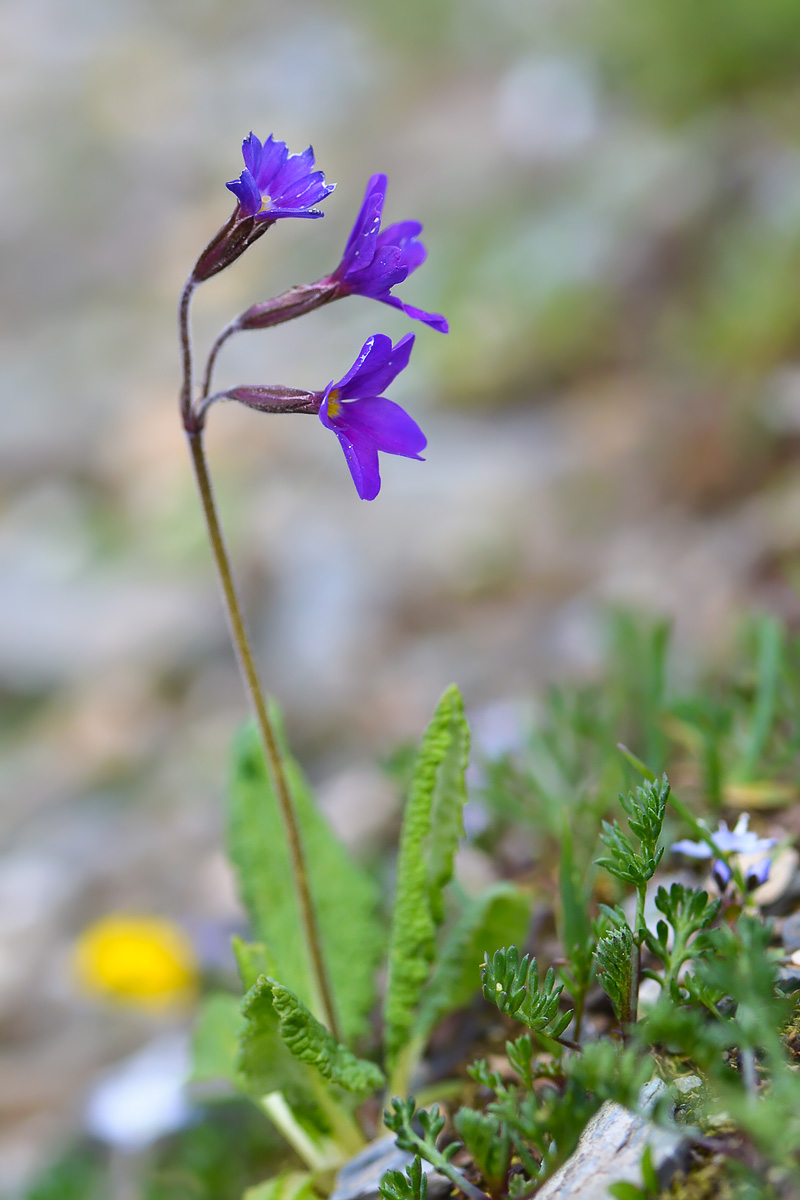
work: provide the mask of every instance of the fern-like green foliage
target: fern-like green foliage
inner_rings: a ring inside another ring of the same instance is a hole
[[[585,1043],[581,1054],[572,1055],[564,1064],[565,1075],[586,1093],[601,1101],[612,1100],[633,1110],[637,1107],[642,1088],[653,1076],[654,1066],[651,1058],[638,1047],[623,1047],[607,1038]]]
[[[443,889],[452,876],[454,855],[462,832],[462,813],[466,795],[464,777],[469,753],[469,734],[458,689],[452,686],[444,692],[420,746],[403,821],[397,871],[397,884],[390,937],[388,982],[384,1013],[386,1060],[392,1066],[412,1034],[416,1019],[416,1010],[434,958],[436,926],[444,919]]]
[[[480,1112],[463,1105],[454,1116],[454,1125],[464,1145],[481,1172],[492,1195],[505,1190],[510,1163],[512,1144],[508,1130],[494,1114]]]
[[[631,1008],[633,933],[626,924],[613,926],[599,939],[595,953],[598,967],[599,982],[611,1001],[617,1018],[621,1021],[627,1021]]]
[[[658,845],[670,790],[668,780],[664,775],[661,780],[645,784],[626,796],[620,795],[620,803],[627,816],[629,827],[640,843],[640,850],[636,850],[630,838],[622,832],[617,823],[603,822],[600,838],[610,853],[596,862],[624,882],[639,886],[646,884],[654,875],[665,850]]]
[[[340,1044],[289,989],[274,981],[270,981],[274,1007],[278,1016],[280,1037],[295,1058],[314,1067],[324,1079],[356,1094],[364,1094],[382,1086],[386,1082],[383,1073],[375,1064],[358,1058],[348,1049]]]
[[[534,1031],[548,1037],[557,1038],[564,1032],[572,1017],[572,1011],[559,1013],[559,1003],[563,985],[556,984],[554,968],[550,966],[540,986],[537,962],[526,955],[520,959],[516,946],[498,949],[491,958],[487,953],[482,969],[483,994],[487,1001],[496,1005],[501,1012],[512,1015]]]
[[[306,953],[284,829],[255,728],[247,726],[235,741],[233,771],[229,793],[229,849],[238,878],[239,889],[258,941],[264,944],[274,963],[274,973],[313,1009],[319,999],[312,993],[310,964]],[[354,864],[321,815],[299,767],[286,752],[281,738],[282,751],[311,873],[310,884],[343,1033],[348,1040],[362,1033],[375,998],[375,977],[385,937],[377,916],[378,894],[374,880]],[[273,715],[280,728],[280,715],[273,705]]]
[[[662,961],[666,967],[665,986],[672,994],[674,999],[679,999],[678,973],[685,962],[691,959],[700,959],[709,949],[702,939],[719,912],[720,900],[711,901],[704,890],[687,888],[675,882],[668,891],[663,887],[659,887],[655,899],[656,908],[667,918],[657,922],[655,932],[647,931],[645,938],[648,949]]]
[[[398,1170],[390,1169],[384,1175],[379,1185],[379,1193],[383,1200],[426,1200],[427,1190],[427,1175],[423,1168],[420,1156],[416,1155],[410,1165],[406,1168],[405,1173]]]
[[[485,954],[491,955],[509,941],[525,943],[530,919],[530,899],[511,883],[501,882],[489,888],[466,906],[443,945],[437,965],[423,996],[416,1028],[417,1033],[426,1034],[447,1014],[468,1004],[477,992],[480,968]]]

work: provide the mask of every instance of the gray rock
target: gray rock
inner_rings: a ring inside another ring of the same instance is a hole
[[[339,1170],[330,1200],[377,1200],[379,1194],[378,1185],[387,1170],[403,1170],[412,1163],[414,1156],[397,1148],[394,1136],[390,1135],[371,1143],[359,1154]],[[428,1197],[432,1200],[445,1196],[452,1188],[451,1182],[439,1173],[429,1164],[423,1161],[422,1166],[428,1177]]]
[[[587,1126],[573,1154],[537,1194],[537,1200],[606,1200],[609,1185],[623,1180],[641,1186],[641,1161],[644,1150],[649,1145],[660,1183],[664,1185],[683,1164],[688,1146],[686,1139],[675,1130],[657,1126],[642,1115],[637,1114],[610,1100],[604,1104]],[[643,1089],[640,1099],[644,1112],[651,1110],[657,1099],[666,1093],[665,1085],[659,1080],[653,1080]]]
[[[777,971],[776,986],[784,995],[788,995],[800,991],[800,965],[792,965],[786,966],[779,966]]]
[[[785,919],[783,923],[781,934],[783,945],[788,954],[800,949],[800,912],[792,914]]]

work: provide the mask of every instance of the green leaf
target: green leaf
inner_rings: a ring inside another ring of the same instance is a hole
[[[587,883],[585,872],[582,879],[575,859],[573,840],[569,822],[565,819],[563,823],[559,872],[559,884],[561,905],[562,939],[567,958],[576,974],[582,980],[588,976],[593,942],[591,921],[589,915],[589,897],[591,890],[591,881]],[[509,937],[508,941],[518,941]]]
[[[311,1085],[306,1071],[286,1047],[280,1033],[279,1018],[274,1006],[271,981],[262,975],[245,996],[241,1006],[244,1021],[239,1042],[238,1068],[252,1093],[259,1096],[275,1091],[282,1091],[291,1106],[315,1106]]]
[[[192,1082],[204,1082],[224,1080],[239,1089],[243,1082],[238,1069],[239,1038],[243,1024],[240,998],[228,993],[219,992],[210,995],[203,1000],[195,1024],[192,1045]]]
[[[644,885],[653,877],[663,856],[664,849],[657,846],[663,824],[670,787],[665,774],[660,781],[648,783],[625,796],[620,794],[620,803],[627,816],[630,829],[641,843],[640,852],[636,851],[631,841],[620,829],[616,821],[611,824],[603,821],[600,840],[610,852],[610,856],[595,860],[597,865],[601,866],[624,882],[628,882],[638,887]]]
[[[511,1141],[508,1131],[496,1116],[479,1112],[463,1105],[454,1116],[454,1125],[465,1146],[483,1175],[493,1195],[505,1188],[511,1155]]]
[[[311,1174],[307,1172],[288,1170],[273,1178],[247,1189],[241,1200],[318,1200],[318,1196],[313,1187]]]
[[[649,1143],[645,1147],[642,1155],[641,1166],[643,1181],[646,1190],[656,1196],[658,1195],[661,1190],[656,1170],[653,1162],[652,1149]]]
[[[392,1065],[409,1039],[415,1024],[416,1009],[435,954],[435,931],[444,914],[442,890],[452,875],[454,857],[462,827],[462,812],[466,794],[464,780],[469,748],[469,734],[458,689],[452,686],[445,691],[422,740],[403,821],[397,871],[397,884],[390,939],[388,984],[384,1012],[387,1061]]]
[[[273,1003],[279,1022],[279,1033],[289,1051],[297,1059],[316,1068],[325,1079],[353,1093],[367,1093],[385,1085],[385,1076],[375,1064],[358,1058],[348,1049],[340,1044],[289,989],[273,980],[271,984]]]
[[[299,914],[286,836],[256,730],[249,724],[236,739],[229,799],[229,846],[239,885],[257,940],[264,943],[275,962],[275,973],[313,1009],[319,1002],[312,989],[312,973]],[[374,881],[353,863],[320,814],[299,766],[287,753],[280,738],[285,766],[301,829],[306,857],[311,869],[310,885],[343,1033],[349,1039],[363,1032],[375,998],[375,977],[385,939],[377,916],[378,892]],[[280,714],[271,706],[276,725],[280,726]]]
[[[433,781],[430,839],[428,854],[428,881],[431,911],[434,921],[440,925],[445,917],[443,891],[452,878],[455,856],[459,841],[464,836],[463,810],[467,797],[465,775],[469,758],[470,734],[463,712],[463,703],[458,689],[454,686],[445,691],[434,718],[442,714],[436,758],[425,761],[420,755],[412,784],[412,794],[417,787],[424,792]],[[425,739],[433,730],[430,726]]]
[[[232,936],[232,947],[237,964],[241,981],[245,992],[249,991],[255,984],[260,975],[276,976],[277,972],[277,967],[272,957],[263,943],[248,943],[237,935]]]
[[[484,997],[502,1012],[515,1017],[534,1031],[550,1038],[558,1038],[564,1031],[572,1018],[572,1011],[559,1012],[559,1003],[564,984],[556,984],[554,967],[549,967],[540,986],[537,961],[526,955],[520,959],[517,947],[498,949],[491,958],[487,954],[481,970]]]
[[[596,952],[599,980],[604,990],[610,999],[617,1017],[621,1021],[627,1021],[631,1008],[633,933],[626,925],[621,927],[611,927],[598,941]]]
[[[530,899],[511,883],[501,882],[489,888],[466,907],[443,945],[438,964],[423,997],[416,1032],[425,1035],[447,1014],[467,1005],[481,988],[480,971],[485,953],[492,956],[497,949],[511,941],[525,944],[530,918]]]
[[[784,651],[785,634],[781,622],[773,616],[764,616],[758,622],[756,628],[758,648],[757,665],[757,687],[747,742],[741,762],[732,772],[737,782],[749,781],[754,777],[767,744],[774,719]]]
[[[630,1182],[622,1181],[608,1186],[607,1190],[608,1194],[618,1200],[646,1200],[646,1193]]]
[[[386,1170],[379,1184],[379,1195],[385,1200],[426,1200],[427,1190],[427,1174],[423,1171],[420,1156],[416,1155],[410,1165],[406,1168],[405,1173],[395,1169]]]

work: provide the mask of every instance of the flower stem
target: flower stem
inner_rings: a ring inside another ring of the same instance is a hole
[[[204,400],[210,393],[213,374],[218,354],[228,339],[241,328],[237,317],[221,331],[211,347],[206,364],[201,396]]]
[[[214,558],[221,584],[233,640],[239,663],[255,714],[268,768],[285,830],[303,929],[318,993],[329,1029],[337,1040],[341,1039],[332,993],[323,954],[319,930],[310,890],[309,877],[298,823],[276,735],[267,710],[246,631],[218,518],[202,441],[202,430],[187,429],[187,434],[194,470]]]
[[[194,277],[190,276],[181,293],[179,307],[179,335],[182,358],[182,385],[180,399],[180,407],[184,429],[188,432],[194,428],[192,408],[193,378],[193,366],[191,336],[189,317],[191,302],[196,285]]]

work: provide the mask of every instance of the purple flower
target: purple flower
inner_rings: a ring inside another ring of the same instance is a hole
[[[313,207],[333,191],[335,185],[326,183],[323,172],[313,170],[314,156],[311,146],[301,154],[289,154],[285,143],[274,140],[271,134],[263,144],[252,132],[243,141],[242,150],[245,167],[238,179],[227,183],[226,187],[237,197],[241,217],[254,217],[258,221],[273,221],[283,217],[317,218],[325,215]]]
[[[754,890],[764,884],[769,877],[771,866],[771,861],[768,857],[759,861],[748,868],[745,879],[748,890]]]
[[[770,857],[765,857],[754,863],[745,870],[744,877],[746,888],[748,892],[752,891],[762,886],[768,880],[772,863]],[[729,866],[722,860],[716,859],[712,865],[711,874],[720,892],[724,894],[732,877],[732,872]]]
[[[775,845],[775,839],[762,839],[754,832],[748,831],[749,814],[741,814],[733,831],[728,830],[726,822],[721,821],[717,831],[713,831],[710,835],[719,851],[743,854],[754,854],[763,852]],[[683,840],[676,843],[671,847],[672,851],[696,858],[708,858],[713,856],[713,851],[706,843]]]
[[[732,872],[729,866],[722,859],[717,859],[712,863],[711,875],[721,895],[725,892],[732,877]]]
[[[406,304],[391,294],[391,290],[402,282],[426,260],[426,248],[417,239],[423,226],[415,221],[400,222],[381,230],[380,226],[387,185],[387,175],[377,173],[369,179],[363,203],[347,242],[341,262],[330,278],[338,283],[338,295],[357,294],[379,300],[401,310],[410,318],[417,319],[441,332],[448,332],[448,321],[441,315],[427,312]]]
[[[407,365],[414,340],[414,334],[407,334],[393,346],[389,337],[383,334],[375,334],[366,341],[356,361],[342,379],[327,386],[322,395],[319,416],[324,426],[337,434],[359,496],[365,500],[372,500],[378,495],[381,485],[377,451],[418,459],[428,440],[403,408],[380,395]]]

